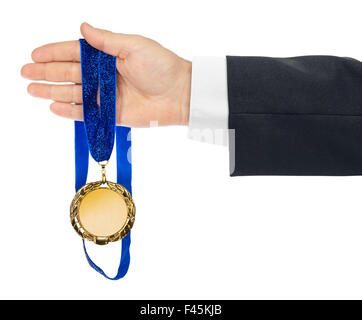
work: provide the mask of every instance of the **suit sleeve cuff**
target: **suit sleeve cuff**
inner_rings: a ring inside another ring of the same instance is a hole
[[[227,83],[227,76],[226,57],[194,57],[192,65],[191,96],[190,103],[190,112],[188,136],[191,139],[219,145],[228,145],[228,106]]]

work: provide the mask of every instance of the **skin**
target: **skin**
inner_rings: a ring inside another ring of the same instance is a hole
[[[130,127],[150,127],[150,122],[158,121],[158,125],[187,125],[189,118],[190,92],[191,82],[191,62],[184,60],[155,41],[138,35],[121,34],[95,28],[84,22],[81,26],[81,33],[88,43],[94,47],[109,54],[117,57],[117,124]],[[32,59],[34,63],[24,65],[21,70],[22,76],[30,80],[41,81],[59,82],[59,84],[38,83],[32,82],[28,87],[29,94],[36,97],[54,100],[49,109],[56,115],[75,120],[83,120],[82,107],[76,104],[82,104],[80,52],[79,41],[67,41],[57,43],[47,44],[32,51]]]

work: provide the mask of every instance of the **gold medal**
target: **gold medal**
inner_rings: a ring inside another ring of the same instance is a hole
[[[70,215],[71,223],[76,231],[82,238],[93,242],[100,245],[103,245],[120,240],[128,234],[133,226],[135,219],[135,206],[131,195],[127,189],[119,184],[112,182],[106,180],[105,169],[106,164],[100,163],[102,170],[102,177],[101,181],[89,183],[80,188],[73,199],[70,208]]]

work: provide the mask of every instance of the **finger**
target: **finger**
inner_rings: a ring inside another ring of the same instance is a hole
[[[83,119],[83,114],[82,105],[77,105],[66,103],[59,102],[55,102],[50,105],[50,110],[55,114],[62,117],[78,121],[82,121]]]
[[[95,28],[84,22],[81,26],[81,32],[84,37],[89,44],[97,49],[114,56],[125,58],[129,52],[133,49],[135,45],[137,40],[136,36],[111,32],[106,30]]]
[[[60,102],[77,103],[82,103],[82,89],[81,85],[54,85],[38,83],[31,83],[28,87],[28,91],[32,96],[42,98],[49,99]]]
[[[67,61],[75,61],[80,62],[80,48],[79,41],[67,41],[65,42],[61,42],[49,44],[43,46],[35,49],[32,53],[32,58],[34,62],[44,62]]]
[[[64,62],[51,62],[49,63],[38,63],[28,64],[23,67],[21,71],[22,76],[29,79],[34,80],[42,80],[56,82],[66,82],[81,83],[81,67],[80,63]]]

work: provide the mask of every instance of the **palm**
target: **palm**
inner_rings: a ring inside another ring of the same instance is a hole
[[[118,89],[117,102],[117,122],[121,124],[125,123],[134,127],[140,127],[149,126],[150,121],[157,121],[161,125],[182,122],[182,111],[181,107],[178,103],[182,98],[176,96],[183,93],[185,84],[183,77],[184,71],[188,63],[170,51],[164,48],[157,43],[149,39],[145,39],[146,44],[141,45],[141,47],[130,54],[124,59],[117,59],[117,66],[118,73],[117,80]]]

